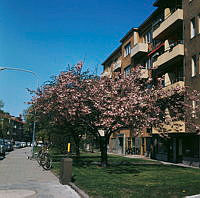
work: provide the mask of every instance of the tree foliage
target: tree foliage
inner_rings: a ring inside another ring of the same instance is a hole
[[[123,128],[130,128],[134,130],[135,134],[140,134],[144,128],[148,128],[152,127],[157,128],[159,133],[166,134],[165,126],[173,122],[175,126],[179,120],[184,120],[188,117],[191,117],[191,111],[192,107],[191,100],[199,101],[199,92],[190,92],[186,89],[182,89],[178,86],[170,91],[162,89],[162,85],[158,82],[155,84],[151,79],[145,80],[141,78],[141,72],[140,68],[136,68],[127,76],[119,74],[113,78],[92,76],[82,71],[82,63],[80,63],[70,70],[62,72],[51,81],[45,84],[40,90],[35,92],[36,96],[31,100],[37,114],[38,120],[46,120],[50,126],[67,126],[71,133],[78,141],[85,131],[94,135],[99,141],[102,159],[102,166],[107,166],[107,146],[111,134]],[[193,126],[197,126],[193,119],[187,119],[187,121],[195,123]],[[104,137],[102,137],[100,131],[104,131]],[[184,101],[186,96],[188,102]]]

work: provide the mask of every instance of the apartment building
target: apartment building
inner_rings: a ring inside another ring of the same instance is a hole
[[[180,87],[189,86],[196,89],[199,88],[200,83],[198,78],[199,66],[198,61],[200,41],[198,35],[200,4],[199,0],[186,1],[178,0],[165,1],[163,0],[157,0],[153,5],[164,11],[160,18],[160,22],[153,27],[153,40],[162,42],[163,47],[159,49],[157,54],[153,59],[153,69],[154,67],[153,78],[155,79],[164,75],[163,86],[164,90],[169,91],[178,86]],[[200,149],[199,138],[193,131],[189,131],[187,124],[182,119],[164,126],[168,134],[168,138],[161,138],[157,133],[161,131],[152,130],[152,157],[159,160],[175,162],[180,162],[191,165],[199,166],[200,154],[199,147]],[[166,106],[166,111],[169,117],[173,106]],[[173,94],[169,97],[173,98]]]
[[[124,73],[124,75],[128,75],[132,68],[138,66],[142,66],[143,73],[142,78],[152,77],[155,84],[157,80],[163,78],[162,83],[163,89],[169,93],[168,98],[163,97],[163,100],[168,101],[174,97],[172,90],[176,87],[180,87],[189,86],[196,89],[200,89],[200,83],[199,79],[200,69],[200,0],[156,0],[154,4],[156,8],[154,12],[137,28],[133,28],[121,39],[119,48],[112,53],[103,64],[104,66],[104,72],[110,70],[110,77],[112,77],[112,73],[116,71]],[[139,137],[134,137],[133,131],[126,135],[122,131],[118,133],[119,138],[119,144],[122,145],[122,141],[124,141],[124,149],[131,145],[138,149],[138,153],[143,155],[150,153],[152,158],[160,160],[175,162],[181,162],[199,167],[200,155],[200,137],[188,129],[187,125],[185,124],[184,120],[179,120],[163,126],[168,137],[163,139],[159,134],[163,132],[156,128],[148,129],[144,129],[143,134]],[[166,115],[170,117],[171,110],[174,106],[166,105],[165,109]],[[121,138],[123,135],[131,140],[131,144]],[[114,66],[119,59],[121,63],[115,68]],[[116,140],[117,135],[111,137]],[[185,100],[184,97],[180,99]]]
[[[184,31],[185,61],[184,67],[185,73],[185,82],[186,86],[188,86],[198,90],[200,90],[200,34],[200,0],[183,0],[183,9],[184,27]],[[196,131],[189,131],[189,130],[186,124],[186,132],[190,132],[185,138],[183,154],[183,162],[189,164],[200,166],[200,137],[199,135],[191,134]],[[193,100],[192,104],[193,102],[194,110],[196,105]]]
[[[154,4],[161,13],[159,17],[155,21],[152,27],[153,31],[153,36],[154,44],[158,42],[158,45],[153,52],[148,55],[151,56],[153,72],[152,73],[152,77],[155,83],[157,79],[162,78],[162,85],[164,90],[170,93],[171,90],[178,86],[180,87],[184,87],[184,60],[183,21],[183,17],[182,0],[171,0],[167,1],[161,0],[157,0]],[[185,122],[180,120],[175,122],[173,120],[170,124],[161,126],[163,129],[152,129],[152,147],[151,154],[152,158],[165,161],[177,162],[181,162],[183,153],[182,152],[182,135],[185,131]],[[169,98],[163,98],[166,103],[165,107],[166,116],[170,118],[173,108],[173,106],[169,103],[170,99],[168,99],[173,97],[173,91]],[[168,138],[163,138],[158,135],[164,131]]]
[[[0,137],[2,138],[9,139],[15,141],[20,141],[25,140],[24,133],[24,124],[25,124],[21,117],[22,116],[16,117],[12,116],[8,114],[0,112],[1,124],[0,122],[1,126]]]
[[[120,41],[120,46],[101,64],[104,66],[104,70],[102,76],[114,77],[115,72],[119,72],[125,75],[125,76],[129,74],[133,68],[139,66],[142,68],[141,75],[141,79],[147,79],[152,73],[150,69],[152,68],[153,64],[152,60],[152,56],[157,52],[156,49],[160,49],[160,43],[158,42],[154,43],[153,36],[153,28],[152,30],[153,25],[157,19],[161,14],[161,9],[157,9],[137,28],[131,28]],[[124,153],[129,148],[134,148],[135,154],[147,155],[148,156],[150,155],[151,139],[151,129],[143,129],[143,130],[140,136],[135,136],[134,132],[128,129],[124,129],[112,135],[110,142],[110,151],[118,153]]]
[[[128,75],[131,71],[132,64],[131,51],[132,48],[134,44],[134,34],[137,30],[136,28],[132,28],[121,40],[121,43],[119,47],[111,53],[111,55],[101,64],[104,66],[104,70],[102,74],[102,76],[114,77],[116,72],[119,72],[125,74],[123,75]],[[125,154],[127,148],[132,148],[135,144],[135,140],[133,140],[134,136],[132,131],[129,129],[122,129],[111,136],[110,140],[109,149],[110,152]],[[139,144],[136,145],[139,147]]]

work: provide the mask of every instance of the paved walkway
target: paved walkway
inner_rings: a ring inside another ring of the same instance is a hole
[[[81,198],[72,188],[67,185],[61,185],[58,180],[56,176],[55,176],[49,171],[45,171],[40,167],[36,161],[27,159],[27,154],[30,153],[31,148],[22,148],[24,149],[19,149],[12,152],[7,155],[5,159],[0,160],[0,198]]]

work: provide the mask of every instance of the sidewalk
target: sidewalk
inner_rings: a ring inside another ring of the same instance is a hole
[[[181,163],[176,163],[161,161],[152,159],[148,157],[146,157],[142,155],[125,155],[121,154],[109,153],[109,154],[121,156],[129,158],[135,158],[144,159],[152,161],[156,161],[161,163],[165,165],[171,165],[183,167],[190,168],[199,169],[199,167],[191,166]]]
[[[24,153],[30,153],[30,148],[22,148],[24,149],[19,149],[12,152],[8,154],[4,160],[0,160],[0,198],[59,198],[81,198],[72,188],[67,185],[61,185],[58,180],[56,176],[55,176],[49,171],[45,171],[40,167],[36,161],[27,159],[27,155]]]

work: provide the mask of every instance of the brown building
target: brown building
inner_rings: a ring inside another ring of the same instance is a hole
[[[161,42],[162,47],[157,50],[156,54],[153,58],[153,66],[154,70],[153,75],[154,79],[164,76],[163,89],[169,91],[177,86],[182,87],[186,85],[196,89],[200,89],[199,72],[199,59],[198,59],[200,51],[199,25],[200,1],[196,0],[188,1],[190,0],[158,0],[153,4],[159,9],[163,11],[158,24],[153,27],[153,38],[154,42]],[[168,125],[164,126],[168,134],[168,139],[161,138],[157,133],[160,132],[155,129],[152,132],[152,157],[159,160],[185,163],[190,165],[199,166],[200,164],[200,138],[193,131],[189,131],[185,122],[180,120],[178,129],[174,127],[176,123],[171,123]],[[170,107],[169,104],[166,108],[166,114],[170,116]],[[173,95],[169,96],[173,98]]]
[[[13,141],[23,141],[25,140],[24,133],[24,126],[25,122],[22,120],[21,116],[17,117],[15,117],[3,112],[0,112],[0,121],[1,119],[0,126],[1,126],[0,133],[0,138],[9,139]]]
[[[101,64],[104,66],[102,76],[106,76],[111,78],[115,71],[116,72],[121,72],[121,61],[122,63],[121,58],[122,58],[121,51],[121,46],[119,46],[116,50],[112,52],[112,54]]]
[[[195,89],[200,90],[200,0],[183,0],[183,6],[184,28],[184,35],[185,57],[185,62],[184,66],[185,72],[185,80],[186,86],[189,86]],[[200,136],[198,136],[194,134],[191,133],[196,131],[188,131],[187,126],[186,127],[186,132],[189,132],[183,140],[183,149],[184,147],[183,154],[183,162],[189,164],[193,165],[200,166]],[[196,104],[194,102],[193,105],[195,109]]]
[[[143,74],[142,78],[148,78],[150,75],[156,83],[158,78],[162,77],[162,81],[163,89],[170,92],[174,88],[178,86],[183,87],[186,85],[200,90],[200,4],[200,0],[156,0],[154,4],[156,10],[137,28],[133,28],[122,38],[120,47],[109,56],[104,63],[104,74],[108,71],[110,72],[110,78],[115,71],[119,71],[126,75],[135,67],[139,65],[143,67]],[[186,123],[182,120],[164,126],[169,137],[165,139],[159,136],[159,129],[144,129],[143,135],[139,137],[135,137],[133,133],[127,129],[116,134],[112,137],[113,141],[117,141],[118,135],[118,144],[123,146],[123,153],[130,146],[135,147],[139,154],[144,155],[150,153],[152,158],[160,160],[175,162],[181,162],[192,165],[199,166],[200,156],[200,137],[188,130]],[[170,106],[165,106],[166,115],[170,117]],[[168,99],[172,98],[174,94],[171,94]],[[176,124],[178,127],[174,127]],[[119,146],[116,150],[120,148]]]
[[[121,43],[120,46],[101,64],[104,66],[104,70],[102,74],[102,76],[114,77],[116,71],[124,74],[125,75],[129,75],[127,74],[131,71],[132,63],[131,54],[131,50],[134,44],[134,32],[138,30],[134,28],[133,28],[121,39]],[[109,151],[112,152],[116,153],[125,154],[126,150],[131,147],[132,148],[134,144],[133,141],[133,135],[130,129],[125,129],[117,132],[111,136],[109,147]]]
[[[152,64],[153,71],[152,76],[155,82],[159,78],[163,78],[162,85],[164,90],[169,91],[177,86],[184,87],[184,60],[183,21],[183,17],[182,0],[157,0],[154,4],[160,12],[160,16],[158,16],[154,23],[152,27],[153,31],[153,42],[155,47],[154,51],[148,55],[151,56]],[[152,147],[151,156],[155,159],[166,161],[177,162],[182,161],[182,139],[178,138],[185,132],[185,124],[183,121],[179,121],[180,127],[178,128],[174,128],[175,124],[178,124],[172,122],[168,125],[164,125],[163,127],[168,135],[167,139],[159,137],[159,134],[163,132],[161,129],[152,129]],[[166,114],[170,119],[171,110],[173,107],[166,103],[165,110]],[[174,95],[172,93],[167,100]],[[164,97],[163,100],[166,100]]]

